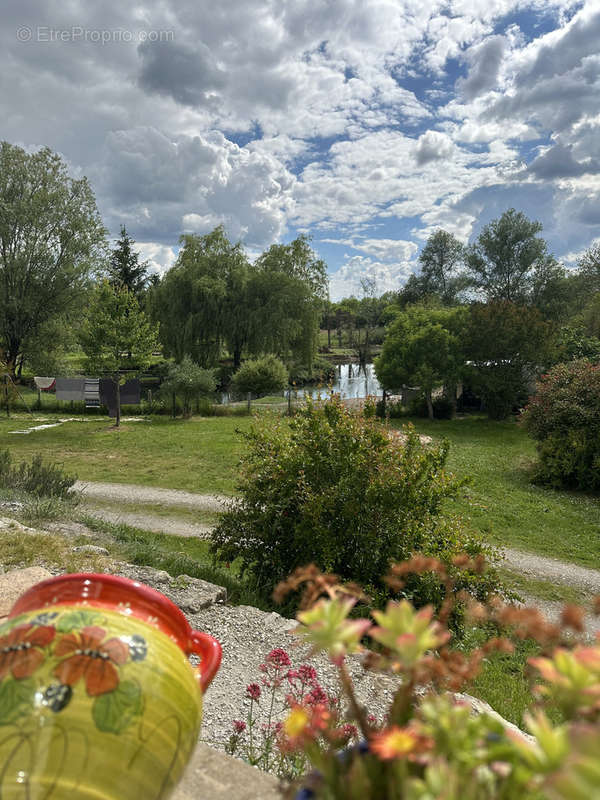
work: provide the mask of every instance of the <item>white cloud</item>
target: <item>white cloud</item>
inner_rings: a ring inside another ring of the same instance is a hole
[[[171,247],[151,242],[136,242],[135,249],[139,251],[141,261],[148,261],[149,272],[155,272],[162,274],[173,266],[177,257],[175,250]]]
[[[348,258],[342,266],[330,276],[330,298],[335,301],[351,295],[361,296],[361,279],[368,278],[374,280],[377,294],[381,294],[388,291],[396,291],[400,290],[414,269],[415,263],[407,261],[393,264],[379,262],[363,256],[354,256]]]
[[[418,166],[422,166],[432,161],[443,159],[447,159],[452,155],[454,148],[452,141],[446,134],[434,130],[430,130],[420,136],[415,147],[415,155]]]
[[[321,241],[328,243],[340,244],[365,253],[383,261],[408,260],[416,253],[418,247],[414,242],[404,240],[380,238],[341,239],[325,238]]]
[[[111,217],[135,220],[137,228],[149,236],[158,233],[162,237],[176,239],[183,229],[203,233],[221,222],[225,223],[229,235],[235,239],[242,238],[251,245],[265,245],[279,238],[285,229],[289,192],[294,182],[293,176],[277,158],[264,151],[244,149],[224,137],[222,133],[214,131],[202,136],[173,138],[154,128],[138,128],[111,133],[107,138],[107,150],[103,164],[98,173],[101,190],[113,199]]]
[[[419,244],[440,225],[466,240],[478,218],[503,210],[504,201],[517,205],[546,191],[551,230],[573,253],[593,231],[599,187],[592,168],[600,156],[600,7],[597,0],[411,0],[295,0],[291,3],[257,0],[152,0],[133,6],[109,0],[101,4],[50,0],[41,5],[5,0],[0,38],[6,92],[3,137],[29,147],[42,142],[65,156],[73,173],[89,175],[107,225],[114,234],[123,221],[134,236],[153,249],[156,264],[167,264],[182,230],[203,232],[222,221],[233,238],[241,237],[253,252],[298,230],[327,231],[341,258],[345,246],[361,254],[346,273],[381,269],[384,284],[394,264],[409,265]],[[167,44],[18,43],[14,34],[20,24],[69,29],[74,23],[88,29],[169,30],[174,38]],[[546,160],[527,172],[526,163],[550,153]],[[542,21],[552,32],[535,35],[535,23]],[[378,236],[377,223],[383,218],[387,237]],[[521,11],[527,14],[527,28],[518,29]]]

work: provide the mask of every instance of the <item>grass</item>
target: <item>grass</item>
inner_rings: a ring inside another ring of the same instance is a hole
[[[184,574],[226,587],[229,601],[235,604],[246,604],[269,610],[250,582],[240,577],[239,564],[235,562],[230,565],[214,565],[209,552],[209,543],[205,540],[193,537],[179,537],[171,535],[153,533],[122,524],[114,524],[84,515],[80,518],[88,528],[101,535],[100,543],[108,549],[113,557],[135,564],[147,566],[166,571],[174,578]]]
[[[480,673],[470,684],[465,687],[464,691],[487,702],[495,711],[509,721],[521,727],[523,726],[523,714],[532,704],[532,699],[527,664],[528,658],[536,656],[540,653],[540,646],[532,640],[515,643],[514,653],[492,653],[485,658]],[[480,629],[473,629],[467,633],[463,646],[467,650],[481,645],[484,640],[484,632]],[[556,722],[561,721],[558,713],[551,710],[550,717]]]
[[[20,529],[9,529],[2,530],[2,547],[1,560],[2,568],[6,570],[16,569],[31,566],[43,566],[52,570],[71,572],[105,572],[109,566],[106,557],[90,553],[72,553],[72,545],[90,543],[85,539],[69,540],[62,536],[48,533],[28,533],[24,534]]]
[[[127,483],[183,489],[195,492],[233,494],[235,490],[237,466],[243,445],[239,430],[249,430],[251,417],[198,417],[188,420],[153,417],[146,422],[125,423],[117,430],[108,419],[89,418],[85,421],[76,421],[26,435],[11,434],[10,430],[20,430],[34,425],[27,416],[0,421],[0,449],[8,447],[16,461],[40,453],[43,457],[62,464],[67,471],[75,474],[82,480]]]
[[[503,584],[518,595],[530,598],[554,602],[584,605],[589,598],[585,591],[566,584],[542,580],[514,572],[507,569],[500,568],[498,572]]]
[[[514,422],[494,422],[478,416],[446,421],[411,420],[419,433],[431,435],[436,439],[446,437],[451,445],[448,461],[448,468],[459,476],[470,475],[473,480],[461,499],[451,502],[452,509],[463,516],[467,522],[495,544],[524,550],[600,569],[600,497],[571,491],[562,491],[533,485],[528,477],[535,458],[535,447],[523,429]],[[399,428],[403,421],[393,420],[390,424]]]
[[[411,420],[419,432],[451,441],[448,467],[459,476],[470,475],[473,479],[463,497],[450,503],[451,509],[464,517],[466,522],[496,544],[554,557],[593,568],[600,568],[600,497],[574,492],[555,490],[533,485],[529,479],[529,471],[535,458],[534,444],[515,422],[493,422],[477,415],[449,421]],[[124,424],[120,430],[114,429],[109,421],[89,418],[86,422],[72,422],[25,436],[8,432],[29,426],[28,417],[0,420],[0,448],[9,447],[15,460],[38,452],[47,458],[61,463],[82,480],[118,482],[230,495],[235,493],[239,459],[244,447],[240,432],[250,429],[252,417],[197,417],[187,420],[153,417],[147,422]],[[400,427],[402,420],[391,420],[391,426]]]

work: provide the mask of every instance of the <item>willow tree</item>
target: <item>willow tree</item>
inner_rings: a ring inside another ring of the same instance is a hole
[[[222,225],[205,236],[185,235],[181,237],[182,246],[176,263],[152,291],[151,304],[152,314],[160,323],[160,334],[165,354],[173,357],[179,362],[187,355],[204,368],[213,366],[220,357],[223,344],[228,341],[239,359],[248,334],[247,325],[238,315],[245,313],[245,289],[249,265],[241,244],[231,244]]]
[[[328,292],[325,264],[315,256],[306,237],[300,237],[287,245],[273,245],[251,265],[240,243],[231,244],[222,225],[204,236],[184,235],[181,240],[183,245],[176,263],[151,291],[151,313],[159,321],[164,352],[180,362],[186,354],[203,367],[213,367],[226,348],[232,357],[236,368],[240,365],[243,354],[256,355],[271,353],[278,355],[288,363],[293,359],[301,360],[310,370],[316,349],[320,316]]]
[[[287,363],[293,360],[302,362],[311,371],[317,348],[320,319],[328,296],[328,283],[326,265],[312,250],[309,237],[302,235],[288,244],[274,244],[257,259],[252,288],[254,293],[256,316],[253,346],[256,351],[276,353]],[[256,302],[257,296],[263,302]]]

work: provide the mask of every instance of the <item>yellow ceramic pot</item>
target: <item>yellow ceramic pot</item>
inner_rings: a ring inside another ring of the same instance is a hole
[[[131,580],[105,575],[64,575],[38,584],[20,597],[0,631],[0,799],[11,800],[159,800],[167,797],[177,783],[197,741],[202,716],[202,696],[220,666],[221,650],[219,643],[206,634],[192,630],[181,611],[159,592]],[[200,666],[195,670],[187,659],[191,653],[200,656]]]

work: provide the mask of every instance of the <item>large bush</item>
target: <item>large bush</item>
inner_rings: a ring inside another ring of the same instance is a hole
[[[423,446],[413,428],[406,428],[403,436],[392,438],[374,415],[362,416],[348,411],[336,396],[323,404],[310,402],[290,421],[264,422],[246,435],[249,446],[243,461],[241,497],[222,518],[213,536],[213,554],[227,561],[241,560],[242,570],[253,575],[265,596],[296,567],[313,563],[346,579],[360,582],[377,601],[388,592],[382,578],[392,561],[405,559],[417,550],[450,561],[454,555],[465,551],[474,556],[482,550],[482,543],[456,520],[443,514],[444,499],[455,496],[462,485],[444,470],[448,446]],[[430,576],[422,576],[406,587],[406,593],[418,604],[441,601],[440,587]],[[489,588],[488,578],[471,575],[466,585],[481,595]]]
[[[538,443],[539,462],[537,469],[537,478],[552,485],[594,490],[600,489],[600,368],[585,359],[555,366],[548,374],[543,376],[537,386],[537,391],[523,414],[523,419],[528,431]]]
[[[246,361],[235,374],[232,380],[231,387],[234,392],[241,394],[249,393],[258,397],[278,392],[284,389],[288,382],[288,372],[284,364],[272,354],[258,359]]]

